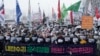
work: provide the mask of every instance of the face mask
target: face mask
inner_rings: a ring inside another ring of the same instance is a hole
[[[38,38],[38,43],[42,42],[44,40],[42,38]]]
[[[88,39],[89,44],[90,43],[94,42],[94,39]]]
[[[78,38],[73,38],[73,42],[75,43],[78,42]]]
[[[6,36],[6,40],[10,40],[10,36]]]
[[[34,42],[37,38],[38,37],[32,37],[32,39]]]

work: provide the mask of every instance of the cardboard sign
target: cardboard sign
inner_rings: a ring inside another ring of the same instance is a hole
[[[82,16],[82,29],[84,29],[91,30],[93,27],[93,17],[91,16]]]

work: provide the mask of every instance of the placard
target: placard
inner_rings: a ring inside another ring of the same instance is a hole
[[[93,17],[91,16],[82,16],[82,29],[84,29],[91,30],[93,27]]]

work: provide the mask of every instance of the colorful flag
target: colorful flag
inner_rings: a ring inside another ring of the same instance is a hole
[[[16,13],[17,21],[16,19],[17,23],[18,25],[20,22],[20,17],[22,14],[21,9],[20,9],[18,1],[16,0]]]
[[[98,8],[96,6],[95,11],[95,15],[98,20],[100,18],[100,14]]]
[[[4,16],[5,12],[4,7],[4,1],[2,0],[2,4],[0,8],[0,22],[3,27],[4,24]]]
[[[66,7],[64,3],[63,2],[63,6],[61,10],[61,18],[64,19],[67,14]]]
[[[75,3],[70,6],[66,9],[67,11],[70,10],[76,12],[78,11],[81,3],[81,1],[79,1]]]
[[[80,5],[81,1],[80,1],[76,2],[76,3],[71,5],[71,6],[66,9],[66,11],[70,10],[70,17],[71,22],[72,26],[74,22],[73,19],[73,12],[78,12]]]
[[[60,5],[60,0],[58,0],[58,20],[62,19],[61,18],[61,14]]]

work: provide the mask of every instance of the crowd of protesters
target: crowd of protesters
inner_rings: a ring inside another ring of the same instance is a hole
[[[26,27],[26,25],[22,24],[16,25],[12,25],[12,27],[11,27],[7,24],[3,25],[5,26],[0,26],[0,52],[1,50],[1,53],[4,46],[2,45],[9,43],[13,43],[17,44],[15,43],[20,44],[20,43],[27,44],[25,43],[32,44],[96,44],[100,42],[99,39],[100,34],[100,30],[98,26],[96,29],[96,27],[90,30],[80,29],[82,28],[76,28],[77,25],[73,25],[63,26],[63,23],[61,26],[59,23],[55,23],[43,24],[34,23],[32,28]]]
[[[58,24],[49,24],[49,26],[48,26],[45,24],[37,25],[39,24],[34,24],[33,28],[31,30],[23,24],[17,25],[13,25],[15,26],[10,27],[6,24],[5,26],[1,26],[0,31],[0,38],[1,42],[2,40],[6,42],[7,43],[36,43],[41,44],[39,43],[43,44],[41,43],[45,44],[43,43],[52,44],[50,43],[59,44],[65,44],[63,43],[72,44],[83,44],[92,43],[96,43],[98,38],[99,38],[100,34],[100,30],[97,28],[90,30],[84,30],[80,28],[76,29],[75,26],[70,26],[72,27],[66,26],[61,26]]]

